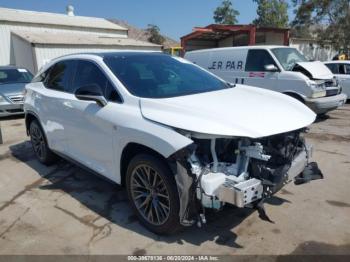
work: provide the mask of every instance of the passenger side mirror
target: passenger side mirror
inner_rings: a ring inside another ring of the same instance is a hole
[[[79,88],[75,91],[75,97],[80,100],[89,101],[94,101],[103,108],[106,104],[107,106],[107,101],[105,97],[103,95],[100,87],[96,84],[92,84],[90,85],[86,85]]]
[[[269,65],[265,65],[264,67],[266,71],[271,72],[278,72],[279,70],[276,66],[272,64],[267,64]]]

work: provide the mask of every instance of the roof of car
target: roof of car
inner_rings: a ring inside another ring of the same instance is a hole
[[[214,48],[206,49],[202,49],[198,50],[190,51],[187,53],[208,52],[215,51],[232,50],[230,49],[237,50],[243,50],[248,49],[246,50],[253,49],[263,49],[282,48],[293,48],[293,47],[281,45],[255,45],[253,46],[247,46],[229,47]]]
[[[122,50],[120,51],[116,51],[96,52],[86,52],[71,54],[66,55],[59,57],[55,59],[54,60],[66,58],[75,58],[80,59],[76,57],[80,57],[89,56],[101,57],[103,58],[107,56],[111,56],[115,55],[122,56],[129,56],[137,54],[162,54],[167,55],[160,51],[139,50]]]
[[[326,61],[323,63],[327,64],[342,63],[350,63],[350,60],[333,60],[331,61]]]
[[[4,69],[2,70],[7,69],[18,69],[23,67],[18,67],[11,65],[7,65],[5,66],[0,66],[0,69]]]

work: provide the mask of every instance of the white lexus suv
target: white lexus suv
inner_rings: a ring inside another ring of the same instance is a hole
[[[298,101],[280,93],[247,86],[230,84],[186,60],[169,56],[158,52],[122,51],[111,53],[70,55],[56,59],[43,67],[26,89],[24,106],[27,131],[38,159],[45,164],[51,164],[60,156],[126,187],[131,205],[142,224],[152,231],[161,234],[172,233],[182,226],[205,223],[205,208],[220,210],[226,203],[241,207],[254,207],[264,214],[262,203],[291,180],[300,183],[322,177],[315,163],[309,163],[310,149],[304,142],[303,133],[315,119],[315,113]]]

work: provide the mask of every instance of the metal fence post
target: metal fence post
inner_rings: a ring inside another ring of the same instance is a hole
[[[0,144],[3,144],[2,134],[1,127],[1,121],[0,123]]]

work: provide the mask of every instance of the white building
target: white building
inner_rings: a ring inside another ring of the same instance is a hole
[[[331,44],[327,44],[327,43],[322,46],[320,45],[316,39],[312,38],[290,38],[290,46],[295,48],[297,49],[309,59],[311,60],[322,61],[327,61],[332,60],[332,59],[336,54],[337,56],[337,51],[333,48]]]
[[[83,52],[93,52],[110,51],[122,49],[155,50],[161,50],[161,46],[146,42],[133,40],[128,38],[128,30],[105,19],[79,16],[74,16],[73,7],[69,6],[67,9],[67,14],[60,14],[0,8],[0,65],[14,65],[27,68],[33,73],[37,72],[40,67],[53,58],[67,54]]]

